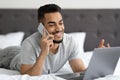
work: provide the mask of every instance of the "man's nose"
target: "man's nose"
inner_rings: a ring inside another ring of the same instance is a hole
[[[59,25],[56,26],[56,31],[60,31],[61,30],[61,26]]]

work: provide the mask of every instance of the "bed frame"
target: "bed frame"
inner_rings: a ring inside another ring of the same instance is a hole
[[[103,38],[113,46],[120,46],[120,9],[63,9],[63,16],[65,27],[65,31],[66,33],[73,32],[85,32],[87,33],[84,46],[85,51],[89,51],[92,50],[98,46],[98,42]],[[37,19],[37,10],[35,9],[0,9],[0,34],[5,34],[10,32],[23,31],[25,32],[25,38],[30,35],[36,31],[37,31],[37,24],[38,26]]]

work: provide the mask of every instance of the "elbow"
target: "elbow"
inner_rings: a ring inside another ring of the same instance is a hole
[[[74,73],[79,72],[85,72],[86,70],[86,68],[84,67],[78,67],[80,68],[73,69],[73,71]]]
[[[86,71],[87,68],[84,66],[81,68],[81,71]]]

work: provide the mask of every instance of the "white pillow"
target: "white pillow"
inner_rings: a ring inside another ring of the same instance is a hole
[[[20,46],[24,36],[24,32],[12,32],[14,33],[9,33],[4,35],[0,35],[0,48],[3,49],[10,46]]]
[[[84,45],[86,34],[85,32],[75,32],[73,33],[69,33],[69,35],[70,35],[74,38],[75,42],[77,42],[79,45],[79,47],[83,54],[84,50]]]

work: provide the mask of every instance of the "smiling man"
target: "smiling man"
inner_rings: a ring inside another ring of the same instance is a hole
[[[20,69],[21,74],[28,74],[33,76],[34,74],[35,76],[38,75],[51,73],[55,73],[59,71],[68,60],[69,62],[69,63],[73,71],[74,72],[78,72],[86,70],[84,64],[80,58],[80,53],[79,46],[73,39],[70,35],[64,33],[64,26],[63,19],[61,13],[61,9],[58,5],[54,4],[46,4],[48,5],[41,6],[38,10],[38,22],[43,24],[46,29],[49,33],[48,35],[45,30],[44,28],[43,33],[43,35],[40,34],[40,32],[37,32],[33,34],[23,41],[22,48],[20,52],[20,57],[21,55],[20,62],[21,60],[19,71]]]

